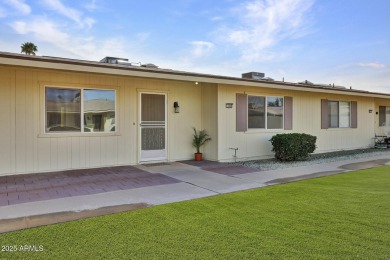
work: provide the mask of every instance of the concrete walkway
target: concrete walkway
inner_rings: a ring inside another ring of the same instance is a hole
[[[231,166],[227,168],[226,164],[215,163],[201,167],[179,162],[159,164],[146,166],[142,165],[133,166],[141,171],[144,178],[152,184],[141,187],[129,187],[124,189],[92,194],[50,199],[0,206],[0,233],[36,226],[73,220],[84,217],[119,212],[115,207],[120,207],[126,210],[173,202],[183,201],[243,190],[256,188],[305,179],[318,177],[355,170],[376,167],[383,165],[389,165],[390,157],[384,155],[360,159],[305,166],[274,170],[253,172],[252,169]],[[159,183],[149,181],[157,176],[161,180],[168,181]],[[235,169],[238,174],[231,174]],[[147,177],[144,172],[148,173],[151,177]],[[166,180],[160,176],[167,176]],[[112,172],[115,167],[110,167]]]

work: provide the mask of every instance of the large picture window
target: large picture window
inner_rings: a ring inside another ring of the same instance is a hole
[[[284,103],[283,97],[270,97],[252,96],[248,95],[248,129],[283,129],[284,115]]]
[[[45,92],[45,98],[46,102],[45,106],[46,120],[46,132],[115,132],[115,90],[81,89],[46,87]]]

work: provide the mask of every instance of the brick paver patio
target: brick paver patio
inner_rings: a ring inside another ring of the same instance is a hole
[[[0,176],[0,206],[12,205],[22,203],[77,196],[86,195],[122,190],[166,184],[177,183],[181,181],[159,173],[151,173],[132,166],[118,166],[116,167],[107,167],[92,169],[70,170],[66,171],[28,174],[9,176]],[[230,164],[215,162],[205,160],[198,162],[191,160],[181,162],[189,165],[196,166],[204,170],[230,176],[238,174],[254,172],[257,171],[246,167],[236,166]]]
[[[46,200],[99,193],[144,187],[165,184],[177,183],[181,181],[158,173],[150,173],[132,166],[121,166],[117,167],[108,167],[93,169],[72,170],[59,172],[40,173],[11,176],[0,176],[0,206],[10,205],[28,202]]]

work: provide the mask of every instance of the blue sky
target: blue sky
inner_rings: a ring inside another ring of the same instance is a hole
[[[38,46],[38,55],[52,56],[91,60],[99,60],[106,56],[115,56],[127,58],[132,62],[153,63],[163,68],[240,77],[242,73],[252,71],[264,72],[268,76],[278,80],[293,82],[307,80],[317,83],[327,84],[332,83],[357,89],[390,93],[390,0],[250,0],[246,1],[226,0],[164,0],[134,1],[80,0],[76,1],[64,0],[0,0],[0,51],[19,53],[21,44],[29,40]]]

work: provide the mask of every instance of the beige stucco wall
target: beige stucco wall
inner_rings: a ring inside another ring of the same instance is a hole
[[[0,113],[0,175],[6,174],[61,170],[66,169],[86,168],[115,165],[139,164],[139,93],[144,91],[149,92],[167,93],[167,138],[168,160],[173,161],[193,158],[194,149],[191,144],[192,127],[201,128],[205,126],[214,125],[209,118],[202,121],[202,113],[207,114],[208,106],[203,107],[206,111],[202,112],[202,87],[193,82],[129,77],[87,73],[81,73],[18,67],[0,66],[0,106],[2,113]],[[113,89],[117,90],[117,122],[119,131],[115,134],[44,134],[45,119],[44,106],[44,85],[68,87],[79,87]],[[173,101],[178,101],[180,106],[180,113],[174,113],[173,106]],[[210,158],[215,158],[216,150],[210,146]],[[215,131],[215,125],[209,129]]]
[[[198,85],[190,78],[186,80],[146,78],[139,77],[86,72],[75,72],[4,65],[0,67],[0,143],[0,175],[19,173],[50,171],[118,165],[136,164],[140,162],[139,153],[139,96],[141,92],[163,93],[167,94],[167,148],[169,161],[192,159],[194,150],[191,144],[192,128],[205,129],[213,139],[202,150],[207,160],[233,161],[234,151],[229,148],[238,148],[237,159],[269,158],[273,156],[269,139],[277,133],[292,132],[302,132],[312,134],[318,137],[318,152],[322,152],[343,149],[351,149],[372,146],[379,119],[375,112],[379,111],[379,105],[390,106],[390,99],[383,99],[345,94],[328,94],[324,92],[311,92],[281,89],[283,86],[276,85],[271,88],[264,85],[257,87],[246,85],[232,85],[217,83],[206,83],[199,81]],[[113,134],[45,134],[44,85],[64,87],[77,87],[117,90],[117,118],[118,132]],[[278,130],[256,130],[245,132],[236,132],[236,93],[243,93],[268,96],[293,96],[293,131]],[[321,129],[321,99],[357,101],[358,107],[358,129]],[[174,113],[173,106],[174,101],[180,102],[180,113]],[[233,109],[226,108],[225,103],[233,103]],[[374,113],[368,113],[371,108]]]
[[[232,161],[234,152],[228,148],[238,148],[237,155],[240,160],[259,158],[268,158],[273,157],[272,147],[269,141],[272,136],[279,133],[290,133],[294,132],[311,134],[317,136],[317,148],[316,152],[323,152],[344,149],[352,149],[373,146],[375,113],[369,113],[369,109],[375,109],[374,98],[344,95],[338,94],[317,93],[298,91],[274,89],[263,87],[256,88],[252,87],[239,88],[233,85],[220,85],[219,86],[219,92],[218,101],[220,105],[218,114],[219,118],[219,127],[218,131],[219,139],[219,159],[222,161]],[[293,130],[250,130],[246,132],[236,132],[236,116],[235,109],[226,109],[222,104],[229,102],[235,103],[236,93],[243,93],[264,96],[289,96],[293,97]],[[321,99],[353,101],[357,101],[358,111],[358,129],[349,128],[329,129],[321,129]]]
[[[205,145],[205,146],[201,148],[201,151],[204,155],[205,159],[217,161],[218,159],[218,120],[219,122],[218,113],[218,88],[217,84],[205,83],[201,83],[202,87],[202,108],[201,106],[202,113],[202,129],[206,130],[210,136],[212,140]]]
[[[0,148],[0,173],[15,172],[15,105],[15,93],[14,89],[15,83],[15,72],[11,69],[0,69],[0,112]]]

